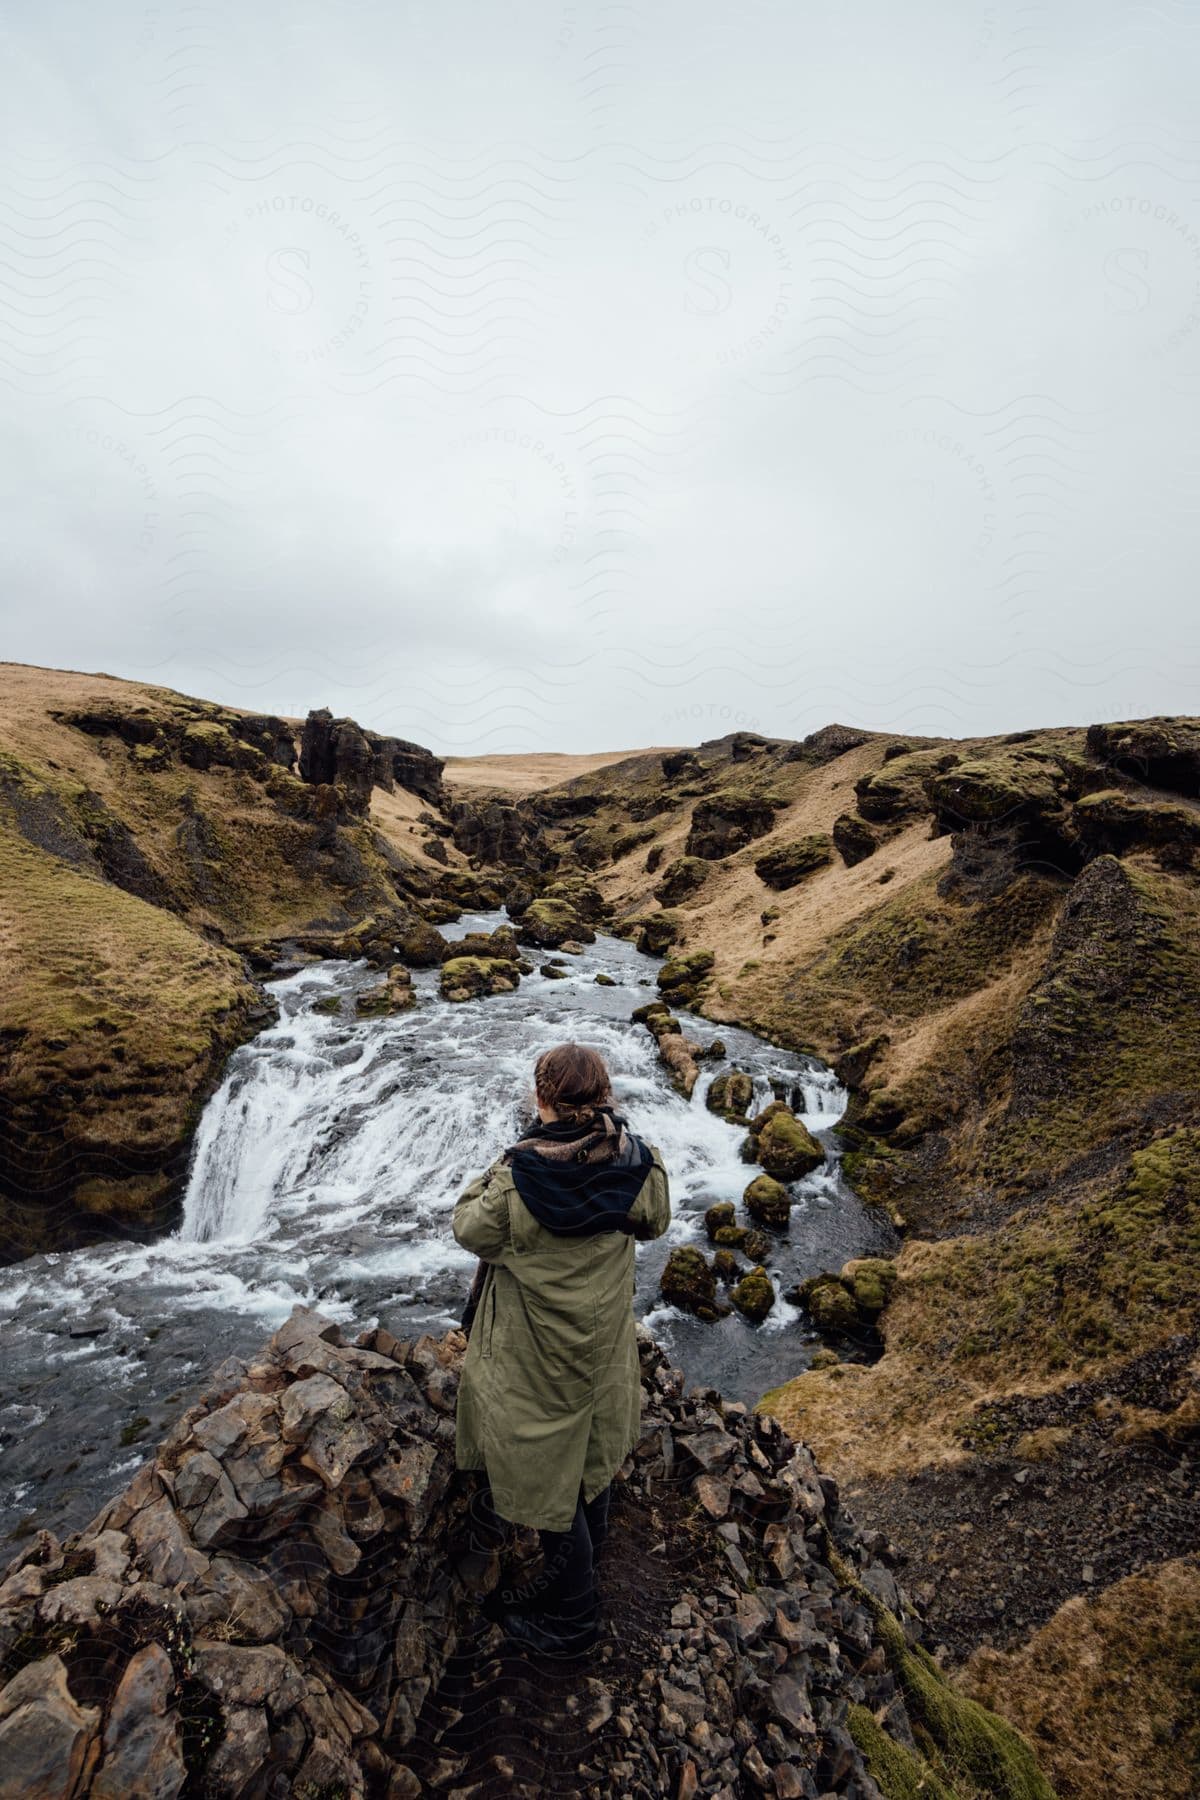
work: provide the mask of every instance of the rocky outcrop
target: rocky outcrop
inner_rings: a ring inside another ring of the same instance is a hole
[[[729,789],[724,789],[699,801],[693,810],[690,829],[685,846],[686,855],[711,861],[724,858],[772,829],[776,812],[784,803],[780,796]]]
[[[891,1766],[919,1781],[929,1756],[965,1754],[952,1738],[962,1704],[931,1665],[918,1682],[905,1675],[920,1629],[886,1563],[861,1538],[834,1485],[776,1423],[703,1389],[684,1394],[682,1376],[642,1337],[643,1435],[617,1478],[609,1556],[600,1565],[611,1636],[585,1667],[545,1668],[515,1718],[501,1700],[524,1663],[478,1615],[477,1600],[529,1556],[528,1533],[481,1552],[473,1526],[481,1478],[454,1472],[454,1404],[463,1337],[399,1342],[381,1328],[349,1344],[334,1324],[299,1309],[252,1364],[230,1361],[123,1495],[64,1546],[40,1532],[9,1567],[0,1586],[0,1765],[5,1794],[69,1796],[335,1794],[350,1800],[395,1800],[429,1791],[517,1791],[518,1763],[535,1791],[767,1794],[875,1800]],[[1024,1741],[979,1708],[988,1752],[1028,1783],[989,1791],[1045,1797]]]
[[[673,860],[665,869],[654,891],[655,897],[666,907],[674,906],[699,891],[704,885],[710,872],[708,862],[699,856],[688,855]]]
[[[376,785],[389,792],[397,784],[440,807],[447,800],[441,779],[445,762],[420,745],[368,731],[349,718],[334,718],[326,708],[309,712],[302,732],[299,768],[301,780],[311,785],[335,787],[342,791],[347,812],[363,817],[369,809],[371,791]]]
[[[834,723],[821,728],[789,746],[784,758],[784,762],[801,762],[819,766],[834,760],[870,741],[872,733]]]
[[[1200,722],[1195,718],[1168,717],[1090,726],[1086,738],[1088,753],[1117,772],[1140,783],[1200,799]]]
[[[755,861],[755,872],[766,885],[778,891],[794,887],[811,874],[831,863],[833,850],[831,839],[823,833],[809,835],[795,842],[778,846]]]
[[[855,866],[874,853],[878,845],[878,840],[865,821],[851,814],[843,813],[833,822],[832,837],[835,848],[847,867]]]
[[[715,962],[714,953],[706,948],[671,956],[658,971],[657,984],[661,992],[670,996],[673,1001],[683,1005],[692,1005],[707,984]]]

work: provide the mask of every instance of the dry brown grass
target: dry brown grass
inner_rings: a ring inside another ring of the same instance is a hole
[[[449,757],[445,760],[444,781],[449,790],[476,798],[488,795],[512,799],[525,796],[606,767],[632,756],[658,754],[677,746],[653,746],[643,750],[620,750],[590,753],[528,753],[494,754],[471,757]]]
[[[1028,1642],[1011,1653],[980,1648],[954,1679],[967,1694],[1011,1720],[1029,1740],[1062,1800],[1192,1800],[1200,1789],[1200,1558],[1169,1561],[1121,1580],[1092,1599],[1072,1596]]]

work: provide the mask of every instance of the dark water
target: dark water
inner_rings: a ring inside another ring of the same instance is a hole
[[[610,1064],[618,1101],[637,1131],[661,1148],[672,1177],[674,1221],[665,1239],[638,1248],[636,1309],[692,1380],[748,1401],[805,1367],[816,1344],[798,1311],[780,1300],[765,1324],[754,1328],[735,1315],[712,1327],[658,1304],[658,1276],[671,1245],[703,1239],[702,1212],[715,1199],[739,1199],[753,1173],[737,1154],[744,1134],[706,1110],[703,1091],[719,1070],[736,1064],[754,1076],[758,1104],[785,1093],[830,1152],[826,1167],[797,1185],[791,1226],[768,1266],[778,1289],[854,1256],[894,1249],[891,1225],[861,1204],[841,1178],[832,1131],[846,1098],[828,1068],[739,1031],[680,1014],[690,1036],[725,1041],[728,1061],[706,1065],[690,1104],[669,1088],[652,1039],[628,1014],[653,994],[658,962],[607,936],[567,962],[569,978],[524,977],[517,993],[454,1006],[438,999],[436,970],[414,975],[420,1005],[397,1018],[359,1022],[313,1009],[317,1002],[379,980],[364,964],[320,963],[271,986],[282,1010],[279,1022],[236,1053],[200,1124],[181,1228],[152,1245],[120,1245],[40,1256],[0,1272],[0,1537],[44,1524],[60,1532],[84,1523],[132,1474],[225,1355],[252,1352],[299,1300],[358,1330],[381,1321],[403,1336],[456,1324],[474,1264],[449,1235],[457,1193],[510,1140],[531,1106],[531,1069],[539,1051],[570,1037],[593,1044]],[[500,923],[502,915],[472,915],[445,929],[450,936]],[[595,985],[602,970],[619,985]]]

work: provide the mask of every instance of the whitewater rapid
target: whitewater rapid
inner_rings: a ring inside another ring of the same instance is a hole
[[[707,1110],[703,1094],[716,1073],[735,1064],[753,1076],[757,1104],[784,1095],[831,1152],[825,1167],[796,1187],[792,1226],[767,1264],[779,1289],[848,1257],[892,1248],[889,1224],[863,1207],[841,1178],[833,1130],[847,1098],[829,1069],[740,1031],[681,1014],[685,1029],[704,1043],[719,1035],[729,1056],[705,1067],[690,1104],[671,1089],[649,1033],[629,1021],[632,1009],[652,995],[658,963],[621,940],[603,937],[567,963],[565,979],[528,975],[515,993],[457,1005],[439,999],[437,970],[414,972],[417,1006],[391,1018],[356,1020],[353,996],[381,978],[363,963],[318,963],[269,985],[279,1020],[234,1053],[198,1127],[180,1227],[151,1245],[120,1244],[40,1256],[0,1272],[0,1329],[6,1350],[0,1384],[0,1532],[82,1524],[129,1475],[227,1354],[246,1355],[299,1303],[312,1305],[356,1331],[381,1321],[403,1336],[456,1324],[474,1263],[450,1236],[450,1217],[457,1194],[517,1133],[532,1105],[531,1068],[541,1050],[570,1037],[594,1045],[608,1061],[618,1103],[638,1132],[661,1148],[672,1178],[674,1219],[665,1239],[638,1249],[635,1307],[690,1377],[748,1401],[806,1364],[817,1341],[782,1297],[763,1328],[735,1316],[711,1327],[658,1304],[657,1278],[671,1245],[703,1239],[702,1212],[715,1199],[739,1199],[753,1171],[739,1157],[744,1133]],[[500,924],[503,915],[477,913],[444,928],[447,937]]]

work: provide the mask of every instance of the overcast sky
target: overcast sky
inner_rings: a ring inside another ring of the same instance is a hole
[[[951,736],[1196,709],[1200,426],[1200,15],[1183,0],[1138,4],[797,5],[794,0],[549,3],[134,4],[49,0],[0,24],[5,170],[0,216],[1,656],[157,681],[210,697],[287,713],[323,704],[448,754],[688,743],[741,725],[796,737],[830,720]]]

